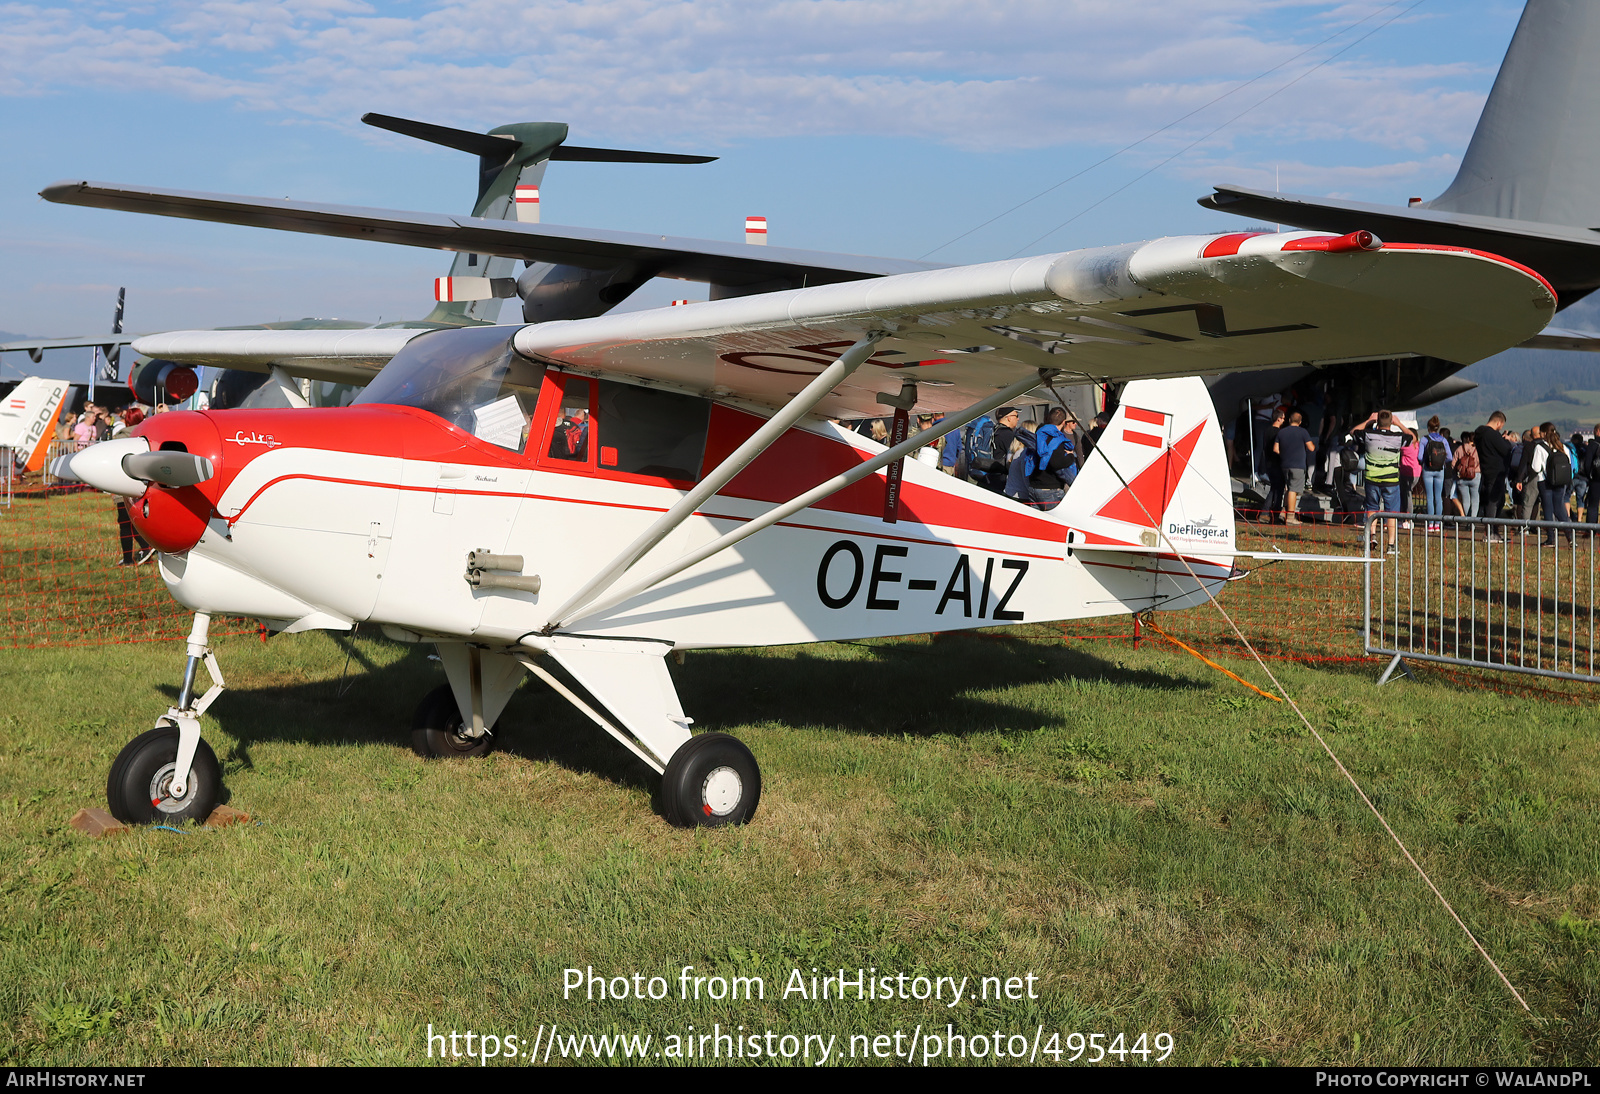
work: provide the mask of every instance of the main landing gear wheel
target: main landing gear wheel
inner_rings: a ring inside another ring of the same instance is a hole
[[[663,775],[662,794],[665,818],[678,827],[738,825],[748,822],[756,813],[761,787],[759,768],[752,753],[741,741],[725,733],[711,732],[692,737],[673,754]]]
[[[203,822],[217,805],[221,788],[220,766],[212,749],[204,739],[199,740],[192,763],[186,793],[180,798],[170,795],[170,784],[176,769],[179,734],[177,727],[161,725],[137,737],[121,751],[111,766],[107,786],[109,812],[125,823],[175,823],[187,820]]]
[[[412,741],[414,750],[425,758],[476,758],[488,754],[494,745],[491,731],[476,739],[464,733],[464,722],[450,686],[446,683],[428,693],[419,704],[414,715]]]

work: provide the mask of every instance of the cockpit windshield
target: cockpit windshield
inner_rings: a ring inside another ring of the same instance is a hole
[[[516,326],[483,326],[431,331],[414,338],[388,363],[354,403],[412,406],[435,414],[483,440],[515,451],[523,450],[545,367],[518,355],[511,345]]]

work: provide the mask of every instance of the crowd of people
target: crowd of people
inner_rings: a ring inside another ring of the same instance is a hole
[[[1496,410],[1482,426],[1454,437],[1435,414],[1423,428],[1414,429],[1389,410],[1375,410],[1348,431],[1324,427],[1314,440],[1299,409],[1280,404],[1253,434],[1255,443],[1250,453],[1233,453],[1234,460],[1248,459],[1251,475],[1268,484],[1267,503],[1260,516],[1261,521],[1299,524],[1299,503],[1310,471],[1314,486],[1330,495],[1335,515],[1386,513],[1404,514],[1387,521],[1388,550],[1394,551],[1399,523],[1411,514],[1422,519],[1426,533],[1441,533],[1445,515],[1513,520],[1526,526],[1531,521],[1597,523],[1600,519],[1600,494],[1588,505],[1593,483],[1600,482],[1600,424],[1589,438],[1577,432],[1565,439],[1550,421],[1520,434],[1508,428],[1505,413]],[[1543,545],[1556,546],[1556,529],[1546,528]],[[1489,525],[1487,539],[1498,543],[1503,532]]]
[[[82,413],[65,413],[57,424],[56,441],[69,442],[79,451],[94,443],[110,439],[139,424],[150,413],[163,409],[160,405],[148,412],[139,403],[129,403],[119,414],[114,414],[106,407],[90,401],[85,403]]]
[[[953,476],[1040,509],[1053,509],[1063,500],[1109,420],[1109,415],[1096,415],[1086,430],[1069,411],[1059,406],[1049,410],[1042,422],[1023,421],[1021,409],[1007,405],[919,448],[915,458]],[[892,419],[875,418],[852,423],[850,427],[884,445],[890,444]],[[910,420],[908,437],[933,429],[943,418],[924,414]]]

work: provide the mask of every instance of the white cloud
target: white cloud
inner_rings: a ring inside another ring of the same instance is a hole
[[[373,107],[473,127],[514,114],[568,118],[580,132],[633,141],[668,132],[678,141],[723,141],[765,136],[858,134],[942,140],[961,147],[1026,148],[1073,142],[1120,144],[1305,51],[1328,33],[1382,7],[1374,4],[1282,3],[1271,0],[1146,0],[1138,5],[1088,0],[1001,0],[979,7],[965,0],[444,0],[423,8],[342,0],[183,0],[159,6],[91,2],[75,6],[0,4],[0,95],[34,95],[75,87],[133,89],[187,98],[233,100],[244,107],[345,126]],[[1249,132],[1287,141],[1353,139],[1418,152],[1464,138],[1483,96],[1440,87],[1462,72],[1363,61],[1355,51],[1286,90],[1240,122]],[[1152,148],[1179,147],[1379,24],[1382,17],[1296,61],[1161,138]]]

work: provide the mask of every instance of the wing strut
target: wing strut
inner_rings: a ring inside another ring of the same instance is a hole
[[[600,614],[779,521],[872,474],[899,459],[1027,393],[1058,374],[1053,370],[1040,370],[1038,374],[1012,384],[962,411],[952,413],[936,426],[913,436],[842,474],[829,479],[803,494],[743,524],[714,541],[683,556],[640,581],[595,603],[569,620],[568,624]]]
[[[831,393],[833,389],[869,358],[876,344],[887,335],[885,331],[871,331],[851,346],[701,481],[592,578],[551,616],[541,633],[548,634],[570,622],[570,617],[618,581],[637,561],[658,544],[789,429]]]

